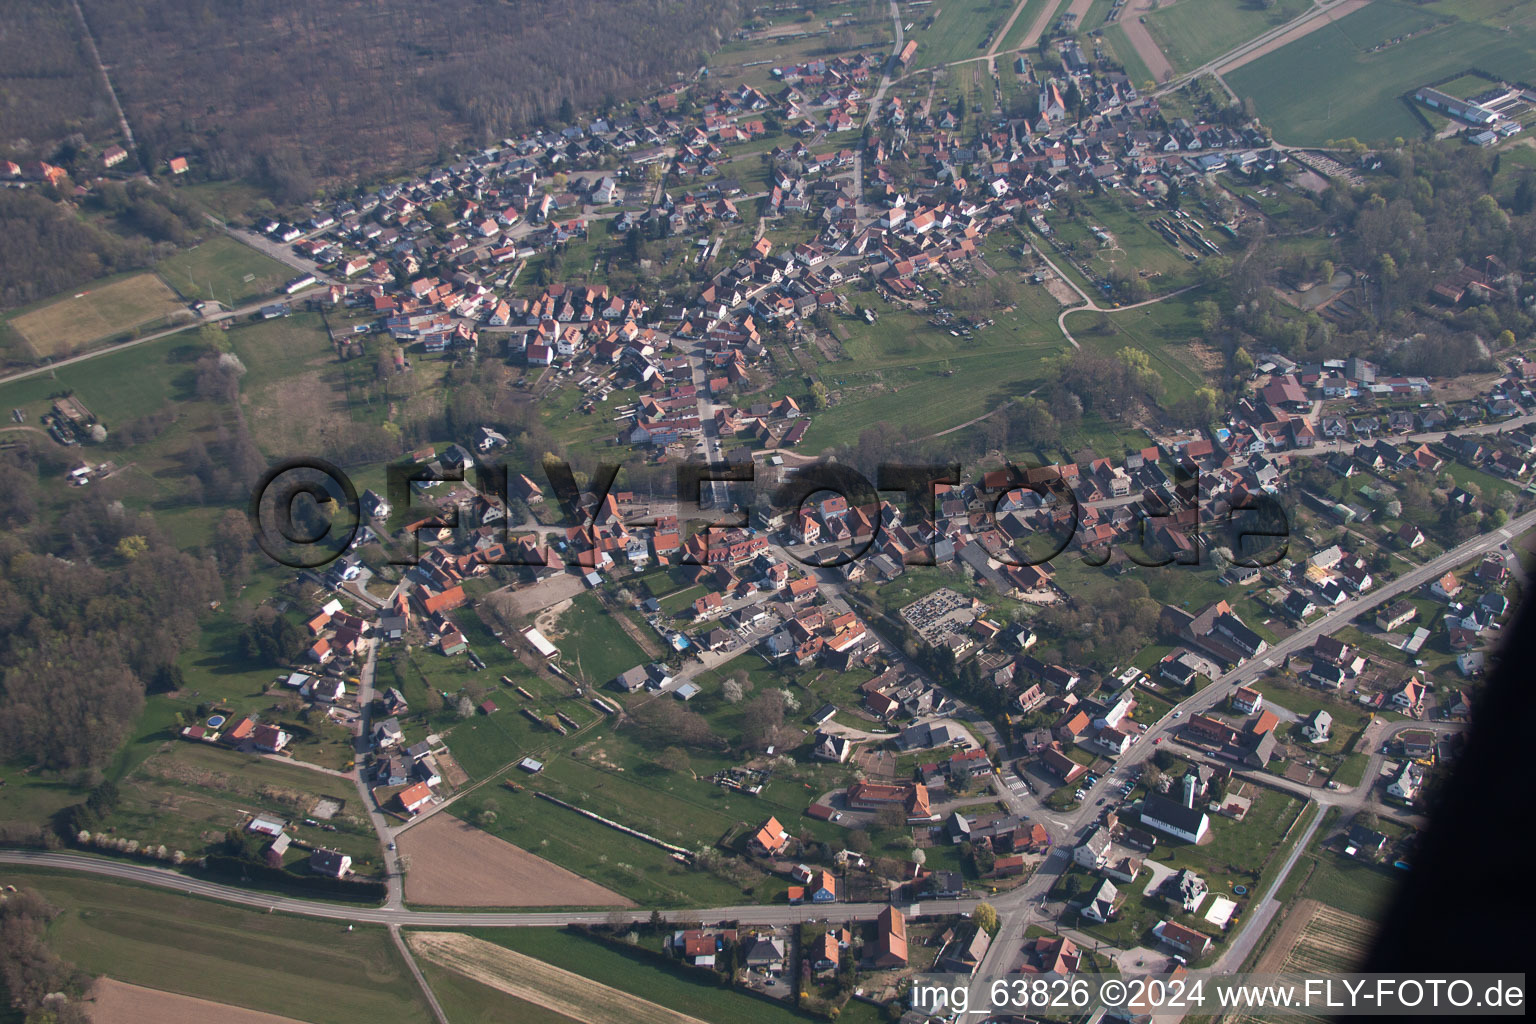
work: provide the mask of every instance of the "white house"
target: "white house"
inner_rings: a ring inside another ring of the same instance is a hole
[[[1302,735],[1312,743],[1324,743],[1330,738],[1332,721],[1331,716],[1326,710],[1318,709],[1302,723],[1301,728]]]
[[[1087,902],[1081,911],[1082,917],[1102,923],[1111,919],[1115,902],[1118,898],[1118,889],[1110,879],[1103,878],[1093,892],[1087,898]]]
[[[1388,793],[1393,796],[1409,802],[1415,800],[1423,786],[1424,772],[1423,767],[1413,762],[1408,762],[1402,768],[1398,775],[1387,787]]]
[[[1206,814],[1196,809],[1186,807],[1172,800],[1154,794],[1147,797],[1142,804],[1141,819],[1143,824],[1189,842],[1199,842],[1209,830],[1209,820]]]

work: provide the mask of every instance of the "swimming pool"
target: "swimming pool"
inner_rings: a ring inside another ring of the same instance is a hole
[[[213,715],[206,721],[209,728],[217,728],[223,725],[226,720],[225,716],[221,715]]]

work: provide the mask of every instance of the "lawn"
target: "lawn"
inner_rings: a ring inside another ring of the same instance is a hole
[[[998,324],[967,340],[972,347],[945,356],[939,348],[924,354],[913,347],[931,345],[937,330],[924,324],[914,337],[889,328],[878,346],[876,359],[900,360],[899,364],[873,369],[859,357],[859,369],[840,372],[843,364],[830,364],[823,373],[828,389],[839,393],[834,407],[815,414],[802,446],[807,450],[854,441],[861,431],[878,423],[907,424],[937,432],[965,422],[1039,386],[1044,381],[1042,359],[1062,353],[1066,341],[1050,337],[1030,323],[1030,315],[1021,309],[1012,323],[1006,323],[998,313]],[[856,338],[849,353],[857,351],[862,343]]]
[[[431,1016],[383,928],[318,922],[277,914],[266,914],[135,886],[122,885],[75,874],[57,874],[12,867],[6,880],[38,889],[62,913],[50,925],[50,946],[90,974],[103,974],[125,982],[248,1007],[319,1024],[359,1024],[379,1020],[427,1020]]]
[[[557,625],[565,632],[565,637],[557,642],[563,651],[562,666],[594,686],[602,686],[627,669],[647,661],[645,653],[600,603],[594,593],[586,592],[575,598],[568,610],[561,615]]]
[[[190,316],[181,300],[165,283],[152,274],[142,273],[91,284],[9,317],[9,326],[25,338],[38,357],[57,357],[74,353],[90,343],[181,314]]]
[[[202,350],[187,335],[154,342],[127,351],[110,353],[0,387],[0,403],[7,409],[21,407],[28,415],[28,422],[35,424],[40,413],[48,410],[48,396],[71,390],[109,429],[156,410],[173,398],[190,398],[195,376],[191,364]]]
[[[1226,82],[1241,96],[1252,97],[1264,122],[1273,130],[1277,141],[1292,144],[1320,144],[1327,140],[1354,137],[1367,142],[1422,134],[1422,127],[1402,97],[1420,85],[1473,66],[1518,80],[1528,75],[1536,45],[1536,29],[1514,24],[1507,33],[1470,21],[1455,20],[1443,27],[1431,28],[1442,17],[1454,17],[1454,12],[1439,14],[1393,0],[1380,0],[1226,74]],[[1389,40],[1412,33],[1412,37],[1392,45]]]
[[[1381,921],[1396,889],[1402,872],[1395,868],[1347,858],[1324,846],[1325,839],[1339,826],[1330,811],[1330,817],[1317,832],[1313,842],[1299,857],[1278,898],[1288,902],[1295,899],[1312,898],[1343,911],[1375,921]],[[1390,823],[1382,822],[1381,830],[1390,830]]]
[[[1179,0],[1144,16],[1144,21],[1151,34],[1177,72],[1188,71],[1218,57],[1245,42],[1300,15],[1311,6],[1309,0],[1278,0],[1270,10],[1263,10],[1248,0]]]
[[[1193,307],[1205,294],[1197,289],[1152,305],[1108,315],[1109,332],[1104,333],[1094,328],[1095,314],[1087,313],[1069,317],[1067,325],[1082,346],[1112,355],[1126,347],[1141,349],[1150,356],[1151,366],[1161,375],[1163,392],[1160,402],[1165,408],[1192,395],[1197,388],[1208,385],[1207,373],[1220,373],[1220,355],[1195,341],[1202,333]]]
[[[639,951],[632,953],[572,932],[556,929],[471,929],[470,934],[626,992],[638,993],[648,1000],[707,1021],[752,1021],[758,1024],[794,1024],[813,1019],[789,1008],[717,985],[712,974],[658,961]]]
[[[224,234],[219,234],[192,248],[181,251],[161,262],[156,268],[161,278],[187,300],[216,300],[231,309],[258,297],[274,293],[293,273],[292,269]]]
[[[926,13],[912,17],[916,22],[906,38],[919,42],[913,67],[926,68],[985,55],[993,36],[1007,20],[1013,9],[1013,0],[945,0],[926,9]],[[931,27],[924,28],[929,16],[937,12]]]
[[[1300,799],[1273,790],[1249,784],[1246,793],[1254,801],[1242,823],[1220,815],[1210,815],[1210,842],[1199,846],[1171,840],[1160,843],[1153,855],[1154,859],[1176,868],[1189,867],[1206,879],[1214,893],[1231,897],[1231,885],[1242,884],[1249,888],[1249,898],[1261,890],[1260,880],[1283,845],[1282,840],[1305,805]]]

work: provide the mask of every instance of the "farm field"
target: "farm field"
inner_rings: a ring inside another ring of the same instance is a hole
[[[273,293],[294,273],[292,269],[221,233],[190,249],[184,250],[161,262],[155,269],[161,278],[187,300],[215,300],[228,307],[238,306],[256,297]]]
[[[50,945],[90,974],[106,974],[123,982],[319,1024],[360,1024],[378,1020],[425,1021],[431,1016],[383,927],[321,923],[280,914],[267,914],[155,890],[66,873],[12,867],[6,881],[35,888],[62,912],[50,925]]]
[[[554,1012],[566,1013],[590,1024],[703,1024],[695,1018],[516,952],[464,934],[448,932],[413,932],[408,935],[409,946],[416,955],[495,989]]]
[[[701,972],[671,964],[660,964],[563,929],[541,928],[472,931],[468,933],[493,944],[582,976],[594,982],[632,992],[643,992],[650,1001],[685,1015],[707,1021],[751,1021],[755,1024],[791,1024],[816,1019],[796,1013],[792,1009],[723,988]]]
[[[1372,922],[1313,900],[1303,900],[1289,912],[1304,922],[1295,940],[1282,950],[1274,950],[1266,955],[1266,961],[1279,952],[1279,962],[1259,968],[1280,973],[1347,973],[1357,969],[1367,951],[1377,929]]]
[[[420,958],[417,965],[452,1024],[505,1024],[511,1020],[519,1024],[583,1024],[572,1018],[511,995]]]
[[[1367,142],[1420,135],[1422,128],[1402,96],[1418,86],[1472,66],[1519,80],[1528,74],[1536,41],[1536,29],[1520,23],[1503,32],[1474,21],[1460,20],[1455,5],[1431,10],[1387,0],[1376,0],[1368,6],[1224,75],[1238,95],[1253,98],[1263,121],[1273,129],[1277,141],[1289,144],[1323,144],[1329,139],[1354,137]]]
[[[1057,10],[1062,7],[1064,0],[1027,0],[1024,8],[1008,32],[998,50],[998,54],[1011,53],[1024,47],[1031,30],[1041,16],[1048,13],[1043,29],[1048,30]]]
[[[161,279],[150,273],[141,273],[84,288],[9,317],[9,327],[23,337],[39,358],[54,358],[71,354],[93,342],[178,314],[190,316],[180,298]]]
[[[1103,39],[1108,49],[1123,66],[1128,77],[1139,89],[1155,84],[1153,75],[1129,38],[1123,25],[1116,23],[1103,27]]]
[[[1179,0],[1145,15],[1144,22],[1159,47],[1178,72],[1188,71],[1218,57],[1243,43],[1304,13],[1312,4],[1307,0],[1279,0],[1269,11],[1243,0]]]
[[[473,806],[493,810],[498,818],[487,830],[534,854],[550,860],[602,886],[643,904],[660,906],[723,905],[742,901],[740,887],[677,862],[664,850],[525,792],[515,793],[498,786],[488,786],[473,795]],[[470,807],[454,804],[453,813],[469,813]]]
[[[139,1024],[147,1019],[163,1024],[198,1024],[213,1019],[230,1024],[290,1024],[295,1018],[254,1011],[238,1006],[128,984],[102,977],[93,984],[88,994],[91,1024]]]
[[[916,23],[905,38],[919,42],[913,66],[917,68],[926,68],[984,55],[989,47],[992,35],[1006,22],[1013,9],[1013,0],[942,0],[916,14],[909,8],[902,16]],[[936,12],[933,25],[925,30],[923,24]]]
[[[411,861],[406,877],[406,897],[411,903],[436,906],[512,907],[533,906],[599,906],[632,905],[630,901],[551,862],[538,857],[449,815],[439,813],[397,835],[399,850]]]
[[[1339,974],[1357,970],[1374,936],[1375,927],[1371,922],[1311,899],[1304,899],[1287,909],[1283,922],[1270,941],[1270,945],[1253,968],[1255,973],[1294,973]],[[1321,1015],[1292,1016],[1280,1018],[1260,1013],[1235,1015],[1228,1018],[1233,1024],[1246,1024],[1282,1020],[1327,1020]]]

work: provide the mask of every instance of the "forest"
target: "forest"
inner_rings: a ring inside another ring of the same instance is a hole
[[[132,515],[102,493],[81,494],[48,523],[41,520],[34,497],[38,466],[14,450],[0,455],[0,491],[10,495],[0,511],[7,529],[0,537],[0,745],[13,757],[53,771],[78,772],[99,768],[120,746],[135,723],[148,690],[173,685],[176,656],[196,637],[198,615],[223,592],[217,562],[177,550],[150,518]]]
[[[248,178],[265,185],[282,201],[303,200],[324,184],[373,182],[388,170],[419,166],[465,141],[484,145],[531,126],[551,123],[563,113],[608,107],[695,70],[736,26],[742,13],[737,0],[506,0],[444,0],[427,6],[393,0],[315,4],[286,0],[225,4],[202,0],[82,0],[90,25],[150,167],[180,153],[196,153],[201,172],[213,178]]]

